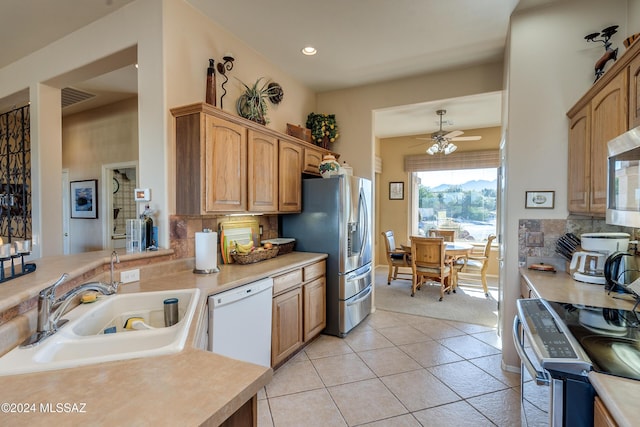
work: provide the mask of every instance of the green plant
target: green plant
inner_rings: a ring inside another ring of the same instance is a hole
[[[268,82],[260,83],[263,77],[261,77],[250,87],[241,81],[246,90],[240,96],[237,101],[236,106],[237,111],[240,116],[264,125],[269,122],[266,116],[267,110],[267,100],[271,97],[278,95],[278,87],[270,86]]]
[[[339,136],[338,127],[334,114],[324,114],[310,113],[307,118],[306,127],[311,130],[312,140],[318,145],[328,145],[328,142],[334,142]]]

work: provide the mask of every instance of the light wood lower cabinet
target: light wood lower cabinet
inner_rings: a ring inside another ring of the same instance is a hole
[[[302,348],[304,344],[318,335],[326,327],[326,265],[325,260],[304,266],[274,277],[274,288],[273,306],[271,364],[273,368]]]
[[[303,335],[302,332],[302,289],[300,285],[279,295],[273,297],[272,346],[272,366],[277,364],[298,349],[302,344]]]
[[[594,403],[594,427],[617,427],[618,425],[613,418],[600,398],[596,395]]]

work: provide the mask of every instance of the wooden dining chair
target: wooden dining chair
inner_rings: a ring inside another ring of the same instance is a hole
[[[439,282],[440,284],[440,296],[439,301],[442,301],[445,292],[449,293],[451,289],[451,266],[446,262],[445,247],[445,243],[443,237],[425,237],[411,236],[411,262],[413,274],[412,292],[411,296],[415,296],[415,291],[429,278]]]
[[[443,237],[445,242],[454,242],[455,238],[455,230],[434,229],[430,229],[429,232],[429,237]]]
[[[403,250],[396,247],[394,235],[393,231],[389,230],[381,233],[384,238],[387,257],[387,261],[389,269],[387,282],[390,286],[390,281],[398,279],[411,280],[412,274],[399,271],[399,268],[404,267],[411,268],[410,258],[410,254]],[[405,275],[409,277],[397,277],[400,275]]]
[[[454,266],[460,272],[465,273],[474,272],[479,272],[480,274],[482,286],[486,297],[490,296],[489,295],[486,274],[488,267],[492,244],[493,240],[497,237],[494,235],[489,235],[484,250],[478,254],[471,253],[468,257],[459,259]]]

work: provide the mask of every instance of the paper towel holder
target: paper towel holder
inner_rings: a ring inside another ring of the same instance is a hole
[[[216,261],[216,265],[212,268],[202,269],[194,268],[193,273],[198,274],[210,274],[219,272],[220,270],[217,266],[217,259]],[[206,229],[207,228],[203,229],[204,234],[205,233],[210,233],[213,231],[210,229]]]

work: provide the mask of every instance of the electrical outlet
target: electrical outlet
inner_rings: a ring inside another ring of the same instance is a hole
[[[128,283],[138,281],[140,280],[140,273],[139,269],[135,269],[131,270],[123,271],[120,274],[120,281],[123,283]]]

